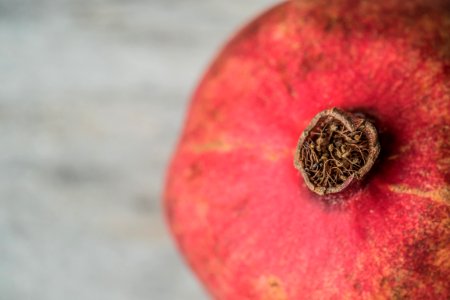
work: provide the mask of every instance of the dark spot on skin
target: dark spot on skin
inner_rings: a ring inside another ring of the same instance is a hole
[[[269,285],[274,288],[278,288],[279,287],[279,283],[276,281],[271,281],[270,280]]]
[[[188,181],[192,181],[194,180],[203,174],[203,169],[200,164],[199,162],[193,162],[189,167],[187,174],[187,179]]]
[[[243,198],[241,199],[243,200],[238,201],[231,209],[237,217],[238,216],[242,216],[245,212],[247,206],[250,200],[250,197],[248,196]]]
[[[362,287],[361,282],[357,280],[357,281],[354,282],[353,287],[355,290],[359,292],[362,291]]]

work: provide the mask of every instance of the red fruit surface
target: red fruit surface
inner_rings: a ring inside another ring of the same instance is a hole
[[[450,299],[450,7],[447,1],[399,1],[305,1],[283,3],[253,21],[228,43],[206,73],[194,95],[182,136],[169,169],[164,197],[167,216],[172,232],[189,264],[215,299]],[[377,164],[360,186],[350,191],[320,197],[309,191],[292,162],[298,137],[317,113],[331,107],[364,112],[373,118],[380,134],[381,152]]]

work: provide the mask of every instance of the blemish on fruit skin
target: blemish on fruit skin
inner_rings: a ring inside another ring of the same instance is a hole
[[[185,170],[184,175],[186,176],[186,180],[191,181],[197,178],[203,174],[203,170],[199,163],[198,162],[194,162]]]
[[[447,170],[450,166],[450,157],[445,157],[447,158],[440,159],[438,162],[438,166],[442,168],[443,169]]]
[[[444,269],[450,270],[450,251],[447,249],[440,249],[436,254],[434,265],[441,267]]]
[[[283,285],[281,279],[273,275],[267,276],[261,276],[258,280],[256,285],[257,293],[261,300],[287,300],[287,294]]]
[[[259,157],[264,159],[268,161],[275,162],[281,159],[293,156],[293,149],[286,147],[268,147],[265,145],[259,145],[236,141],[231,142],[224,139],[215,139],[207,142],[189,145],[187,148],[187,150],[196,154],[201,154],[214,152],[215,153],[228,153],[234,151],[251,150],[258,154]]]
[[[421,277],[424,275],[407,268],[398,268],[391,270],[390,274],[384,277],[380,281],[380,291],[382,291],[376,299],[396,299],[400,300],[405,299],[446,299],[446,285],[441,279],[433,280],[433,277],[440,275],[433,270],[428,271],[428,278]],[[422,290],[426,286],[432,286],[435,293],[433,297]]]
[[[198,153],[202,153],[211,151],[218,152],[227,152],[231,151],[234,147],[230,144],[225,142],[225,141],[219,139],[217,140],[211,141],[201,144],[197,144],[193,145],[192,150],[193,152]]]
[[[431,190],[424,190],[417,188],[413,188],[406,185],[398,184],[400,185],[390,185],[388,186],[391,191],[395,193],[407,194],[409,195],[416,196],[424,198],[428,198],[436,202],[441,204],[450,205],[450,187],[446,186],[439,188]]]

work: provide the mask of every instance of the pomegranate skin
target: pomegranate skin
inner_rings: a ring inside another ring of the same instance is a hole
[[[214,299],[450,299],[450,7],[447,1],[354,1],[337,1],[294,1],[278,5],[249,24],[227,44],[208,70],[194,94],[183,132],[168,171],[164,197],[167,220],[181,252]],[[341,193],[321,197],[310,192],[292,163],[298,137],[318,112],[332,107],[365,113],[374,120],[380,136],[381,152],[377,164],[361,184]]]

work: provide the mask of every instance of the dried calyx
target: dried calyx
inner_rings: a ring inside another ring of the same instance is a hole
[[[340,192],[348,186],[355,180],[361,179],[372,167],[380,151],[377,132],[374,126],[360,114],[352,114],[333,108],[322,112],[315,116],[309,125],[302,134],[298,143],[294,161],[295,166],[302,174],[308,187],[317,194],[321,195]]]

